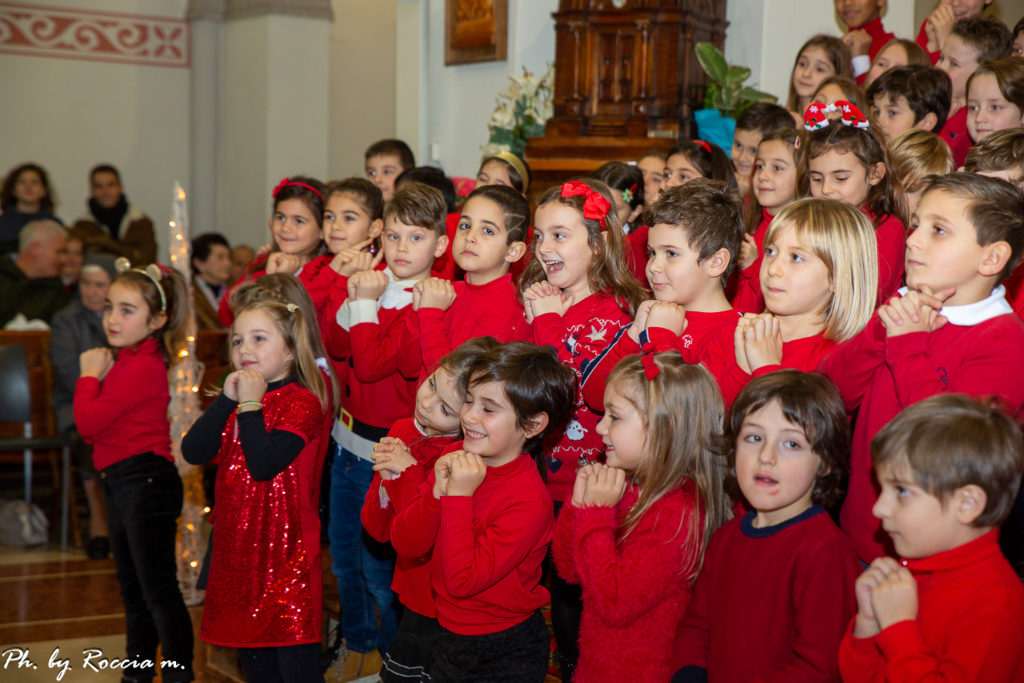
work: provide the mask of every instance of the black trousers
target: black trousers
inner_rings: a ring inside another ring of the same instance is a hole
[[[144,661],[155,662],[157,645],[161,645],[164,664],[161,671],[164,682],[192,682],[193,635],[191,620],[178,585],[175,551],[176,521],[180,514],[183,501],[182,483],[175,467],[166,459],[147,452],[116,463],[100,471],[108,510],[110,541],[126,617],[126,642],[127,658],[140,663]],[[148,681],[155,675],[154,667],[140,666],[126,671],[125,680]]]
[[[322,683],[324,680],[321,668],[319,643],[288,646],[253,648],[238,648],[239,660],[248,683]]]
[[[508,629],[492,634],[473,636],[458,635],[442,628],[432,665],[431,680],[437,683],[542,683],[546,676],[551,637],[539,610],[524,621]]]

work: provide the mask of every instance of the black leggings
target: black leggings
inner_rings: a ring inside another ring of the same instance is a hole
[[[289,646],[253,648],[238,648],[239,660],[248,683],[323,683],[324,679],[321,669],[319,642]]]

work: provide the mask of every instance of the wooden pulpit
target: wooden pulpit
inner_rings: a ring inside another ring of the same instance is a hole
[[[706,79],[693,50],[697,42],[711,42],[721,48],[724,44],[726,0],[561,0],[554,15],[556,38],[554,112],[546,125],[545,136],[529,140],[525,154],[533,172],[534,186],[538,190],[576,175],[586,174],[609,160],[633,161],[652,149],[669,149],[676,139],[696,136],[692,113],[701,107]]]

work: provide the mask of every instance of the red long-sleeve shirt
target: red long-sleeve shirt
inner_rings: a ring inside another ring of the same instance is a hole
[[[549,601],[548,591],[540,584],[542,563],[552,538],[554,523],[552,502],[533,460],[526,454],[500,467],[489,467],[483,482],[472,496],[444,496],[439,500],[433,496],[434,474],[430,472],[415,499],[398,515],[392,526],[392,543],[399,554],[422,556],[433,550],[431,561],[432,583],[436,596],[437,619],[444,628],[461,635],[483,635],[505,630],[520,623]]]
[[[885,328],[876,314],[861,333],[836,347],[819,368],[836,383],[849,411],[860,408],[853,435],[849,487],[840,517],[841,528],[853,539],[862,560],[869,562],[880,556],[893,553],[890,540],[870,511],[880,491],[873,475],[870,454],[871,438],[901,410],[914,403],[939,393],[963,393],[978,397],[995,396],[1004,401],[1011,415],[1018,416],[1024,400],[1024,323],[1005,308],[1002,313],[973,324],[948,323],[931,334],[922,332],[887,338]],[[980,302],[966,307],[945,308],[943,312],[955,321],[960,315],[955,311],[986,304]],[[998,288],[993,295],[997,301],[1001,293]]]
[[[421,356],[421,378],[430,374],[442,358],[467,340],[481,336],[494,336],[499,342],[522,341],[529,338],[529,327],[525,320],[523,308],[510,275],[506,274],[483,285],[473,285],[465,281],[453,282],[456,299],[447,310],[422,306],[416,313],[414,326],[408,329],[406,340],[417,338]]]
[[[970,138],[966,123],[967,106],[961,108],[956,112],[948,117],[943,127],[938,134],[940,138],[946,142],[951,150],[954,162],[954,168],[959,168],[964,165],[968,152],[974,144]]]
[[[638,487],[630,486],[617,507],[563,507],[557,522],[552,549],[557,570],[568,581],[582,585],[583,609],[580,630],[580,658],[572,680],[577,683],[613,681],[666,681],[671,673],[669,662],[674,636],[689,601],[692,585],[685,578],[694,565],[702,539],[687,537],[694,514],[698,530],[702,528],[700,504],[693,483],[689,482],[666,494],[645,513],[631,533],[619,544],[615,533],[638,498]]]
[[[762,209],[762,218],[753,235],[758,252],[756,259],[750,266],[738,271],[736,292],[731,302],[734,308],[743,313],[760,313],[764,311],[764,299],[760,284],[760,272],[764,251],[764,241],[768,227],[775,216]]]
[[[629,269],[644,288],[648,290],[648,282],[646,272],[648,257],[647,253],[649,230],[649,225],[639,225],[626,236],[625,243],[627,248],[625,254],[626,263]]]
[[[881,48],[891,40],[895,38],[895,34],[887,31],[882,23],[881,18],[877,16],[864,25],[857,27],[850,27],[850,31],[857,30],[863,30],[873,39],[869,50],[869,58],[873,60]]]
[[[877,305],[882,305],[895,295],[902,285],[905,263],[907,233],[904,224],[897,216],[887,215],[884,219],[875,229],[878,258],[878,290]],[[877,219],[877,215],[865,206],[862,210],[874,224]]]
[[[170,424],[167,417],[167,408],[170,400],[167,368],[158,341],[149,337],[133,347],[118,350],[116,360],[102,382],[94,377],[81,377],[77,380],[73,405],[74,422],[86,442],[94,445],[93,462],[98,471],[115,463],[135,455],[150,451],[173,462],[170,447]]]
[[[899,683],[914,683],[946,681],[1002,681],[1010,683],[1024,683],[1024,587],[1000,551],[997,531],[993,530],[972,542],[926,558],[902,561],[915,577],[918,593],[918,614],[916,619],[897,622],[871,638],[854,638],[851,624],[840,646],[839,662],[843,680],[851,683],[873,681]]]
[[[533,321],[534,343],[555,347],[561,362],[572,368],[580,379],[588,366],[615,337],[619,330],[630,322],[629,316],[620,309],[612,296],[600,292],[573,304],[562,317],[553,312],[538,316]],[[594,463],[604,451],[604,444],[595,430],[600,417],[584,402],[582,393],[578,391],[576,409],[560,441],[546,452],[547,484],[555,500],[564,501],[570,497],[576,470],[582,458]]]
[[[361,520],[366,531],[379,542],[390,542],[393,523],[397,514],[408,507],[411,501],[415,499],[436,461],[443,453],[461,448],[461,441],[449,436],[427,437],[417,426],[413,418],[406,418],[396,422],[389,432],[389,436],[400,439],[409,449],[418,463],[407,468],[395,479],[383,480],[379,473],[375,474],[365,498],[361,514]],[[403,605],[419,614],[433,618],[437,615],[431,584],[430,555],[409,557],[397,552],[392,588]]]
[[[791,683],[809,681],[839,681],[837,651],[845,629],[856,610],[854,584],[861,568],[848,538],[842,534],[822,508],[814,506],[802,514],[773,527],[754,528],[754,512],[726,523],[713,537],[683,621],[675,636],[674,665],[681,670],[672,681],[704,680],[743,683]]]

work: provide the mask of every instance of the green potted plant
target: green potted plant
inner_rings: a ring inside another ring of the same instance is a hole
[[[735,119],[748,107],[757,102],[777,102],[776,96],[742,84],[752,75],[748,67],[728,64],[720,50],[711,43],[701,42],[695,46],[696,56],[708,78],[704,101],[705,109],[695,112],[699,135],[702,140],[713,142],[729,154],[735,127]]]

